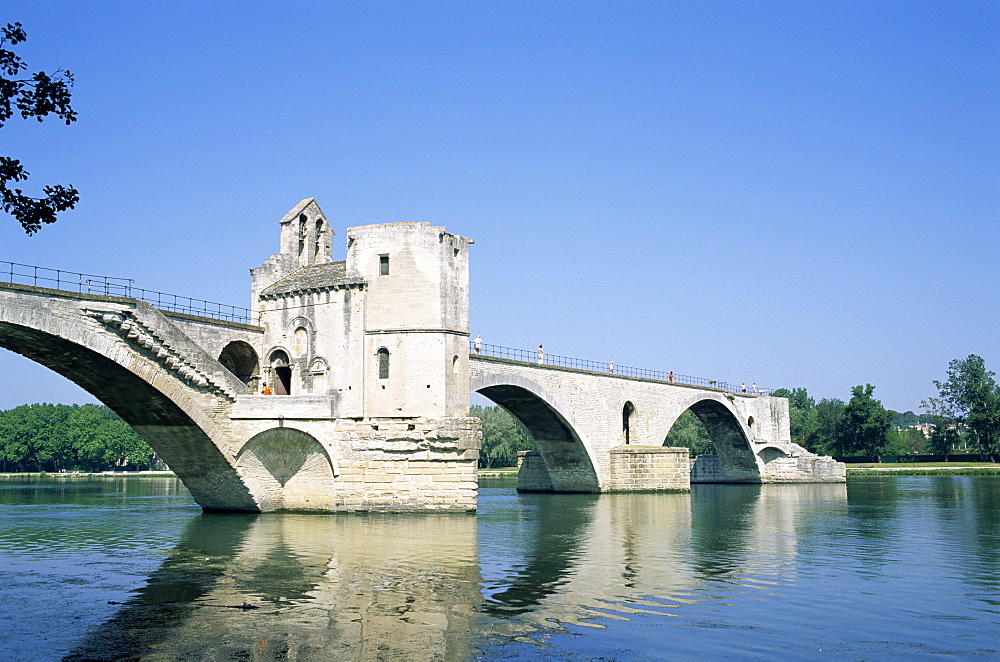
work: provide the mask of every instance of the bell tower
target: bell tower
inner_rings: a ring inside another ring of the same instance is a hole
[[[332,263],[332,238],[334,233],[325,215],[314,198],[308,198],[301,201],[280,220],[280,243],[279,252],[273,255],[259,267],[251,270],[252,280],[252,300],[255,306],[260,292],[289,274],[307,266]]]

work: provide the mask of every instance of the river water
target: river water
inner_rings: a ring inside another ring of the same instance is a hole
[[[1000,658],[1000,477],[861,477],[840,485],[696,486],[691,494],[519,495],[509,483],[482,481],[479,514],[203,515],[178,480],[164,477],[0,479],[0,658],[15,660],[79,659],[218,660],[633,660],[719,658],[871,659],[904,655]]]

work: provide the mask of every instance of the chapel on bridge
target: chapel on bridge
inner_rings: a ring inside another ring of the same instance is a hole
[[[315,199],[309,198],[299,203],[280,220],[280,251],[252,270],[252,322],[265,330],[258,351],[262,368],[248,382],[253,392],[260,392],[266,382],[275,396],[308,397],[329,403],[331,417],[422,417],[465,416],[468,408],[468,249],[473,241],[424,222],[367,225],[348,229],[346,260],[332,261],[332,239],[335,233]]]

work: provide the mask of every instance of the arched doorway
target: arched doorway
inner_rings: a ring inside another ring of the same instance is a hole
[[[275,395],[291,395],[291,370],[289,358],[286,352],[279,349],[272,352],[269,359],[269,364],[272,370],[274,382],[273,391]]]

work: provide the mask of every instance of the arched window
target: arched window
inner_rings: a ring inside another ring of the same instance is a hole
[[[389,351],[385,348],[380,348],[377,353],[378,373],[378,379],[389,379]]]
[[[623,405],[622,416],[622,422],[625,444],[630,444],[630,432],[632,424],[635,422],[635,407],[629,400]]]
[[[317,219],[315,226],[315,240],[314,247],[313,262],[319,262],[324,254],[324,228],[322,219]]]
[[[292,349],[296,356],[305,356],[308,348],[308,333],[304,327],[298,327],[293,334],[293,344]]]
[[[312,363],[309,370],[311,379],[311,392],[317,394],[322,394],[328,392],[328,378],[329,368],[325,360],[321,358],[315,358]]]

